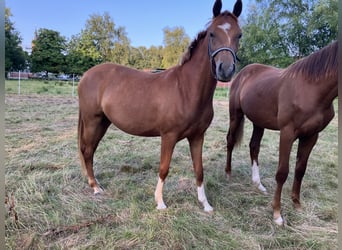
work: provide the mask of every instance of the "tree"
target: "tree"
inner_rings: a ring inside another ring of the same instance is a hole
[[[147,68],[155,69],[158,68],[163,68],[162,63],[164,55],[163,52],[163,47],[161,46],[151,46],[146,52],[145,54],[146,60],[148,63]]]
[[[238,53],[238,55],[241,61],[242,67],[248,64],[257,62],[281,67],[286,65],[293,60],[288,55],[288,50],[281,36],[280,25],[276,19],[274,12],[267,3],[259,3],[259,6],[253,5],[251,7],[247,18],[246,23],[243,27],[243,37],[241,40],[241,47]]]
[[[9,8],[6,8],[5,11],[5,72],[12,71],[22,70],[25,69],[27,62],[27,53],[24,52],[20,44],[21,44],[21,38],[19,33],[14,27],[14,25],[10,18],[12,15]]]
[[[65,59],[66,65],[67,65],[64,70],[64,73],[68,74],[72,74],[81,75],[87,70],[93,66],[97,64],[95,60],[92,57],[85,55],[78,51],[71,51],[66,55]]]
[[[151,46],[148,50],[147,48],[143,46],[136,47],[138,48],[132,47],[130,49],[130,56],[129,65],[135,68],[140,69],[152,69],[161,68],[162,66],[163,52],[163,47],[161,46],[157,47],[155,46]]]
[[[31,67],[32,72],[38,72],[42,71],[46,72],[46,76],[50,72],[55,73],[64,72],[65,68],[65,58],[66,42],[65,38],[61,36],[59,32],[52,30],[42,28],[35,32],[35,38],[32,42]]]
[[[107,12],[102,15],[95,14],[91,15],[89,19],[86,22],[85,29],[81,32],[83,40],[87,41],[91,45],[92,45],[94,50],[98,52],[99,59],[103,62],[110,61],[113,47],[115,40],[115,25],[109,14]]]
[[[174,66],[178,63],[181,56],[187,48],[190,42],[190,38],[186,34],[183,27],[177,27],[175,28],[164,28],[163,33],[164,31],[164,46],[165,44],[163,56],[162,65],[164,68],[168,68]]]
[[[125,65],[129,65],[130,47],[130,43],[125,31],[124,27],[120,27],[116,28],[114,22],[107,12],[102,15],[96,14],[91,15],[89,19],[86,22],[85,27],[79,34],[72,36],[72,37],[68,44],[67,55],[66,59],[69,66],[68,70],[78,74],[82,73],[91,67],[97,64],[110,61]]]
[[[242,66],[255,62],[281,67],[286,67],[295,60],[308,55],[314,51],[325,46],[333,40],[337,38],[337,0],[306,0],[302,1],[292,0],[285,1],[281,0],[268,1],[264,0],[256,0],[255,4],[252,5],[247,17],[246,23],[243,27],[243,37],[241,41],[241,48],[239,51],[239,57],[241,58]]]
[[[309,30],[312,35],[313,39],[313,43],[317,48],[321,48],[328,44],[333,40],[336,40],[338,35],[338,4],[337,0],[318,0],[318,3],[314,7],[312,17],[309,23]]]

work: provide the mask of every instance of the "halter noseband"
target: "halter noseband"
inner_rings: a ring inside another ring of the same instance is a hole
[[[233,65],[235,69],[235,67],[236,61],[240,61],[233,49],[229,48],[230,47],[225,47],[219,48],[214,51],[211,50],[211,42],[209,39],[208,46],[208,52],[210,60],[212,74],[213,74],[215,79],[217,79],[216,73],[217,72],[213,71],[213,60],[214,58],[219,52],[224,51],[228,51],[232,54],[233,58]]]

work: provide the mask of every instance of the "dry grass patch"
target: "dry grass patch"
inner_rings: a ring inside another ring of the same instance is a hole
[[[246,122],[244,139],[240,148],[235,150],[233,156],[233,178],[227,182],[224,172],[226,152],[226,135],[228,123],[228,101],[215,102],[215,117],[206,134],[203,155],[206,191],[209,201],[215,210],[213,214],[204,213],[198,201],[188,144],[185,140],[177,144],[164,190],[164,197],[169,209],[162,211],[155,210],[154,192],[158,177],[160,138],[148,138],[129,136],[111,126],[95,154],[95,174],[107,192],[100,196],[94,196],[85,178],[81,174],[77,150],[77,132],[78,104],[76,98],[32,95],[28,96],[6,95],[5,136],[5,188],[10,201],[7,205],[8,213],[5,220],[6,236],[6,248],[11,249],[114,249],[311,249],[337,249],[337,116],[322,134],[312,153],[303,183],[302,193],[303,211],[299,213],[293,209],[290,197],[296,148],[294,146],[291,161],[291,172],[283,190],[282,209],[286,224],[283,228],[275,226],[272,220],[271,202],[275,186],[274,176],[278,159],[278,132],[265,131],[260,154],[261,178],[270,195],[261,195],[252,184],[248,144],[252,127],[250,123]]]

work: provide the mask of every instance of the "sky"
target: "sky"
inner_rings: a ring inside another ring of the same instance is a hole
[[[163,45],[163,28],[183,27],[187,35],[192,39],[196,38],[197,33],[205,29],[206,25],[211,19],[214,0],[168,0],[164,1],[152,0],[58,0],[51,1],[47,0],[32,0],[28,1],[18,0],[5,0],[6,7],[10,8],[12,15],[10,19],[14,24],[15,29],[19,32],[22,38],[22,46],[25,50],[29,50],[36,29],[44,28],[57,31],[68,40],[73,35],[80,33],[85,27],[86,21],[93,14],[103,14],[107,11],[114,22],[116,27],[123,26],[133,47],[144,46],[146,47]],[[222,10],[227,10],[232,11],[236,0],[223,0],[223,5]],[[243,15],[246,10],[246,4],[244,4]]]

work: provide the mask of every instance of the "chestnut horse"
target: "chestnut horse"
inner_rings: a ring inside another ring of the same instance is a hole
[[[79,99],[79,116],[78,133],[79,153],[83,172],[87,175],[89,184],[94,189],[94,195],[103,191],[93,172],[93,156],[98,145],[111,123],[121,130],[133,135],[150,137],[155,136],[161,136],[161,148],[159,172],[159,177],[155,192],[155,198],[157,205],[157,209],[166,209],[162,193],[164,183],[169,171],[169,167],[175,144],[184,138],[188,139],[197,184],[198,198],[204,207],[205,211],[209,212],[213,210],[207,200],[204,189],[203,180],[202,149],[205,132],[213,119],[213,96],[217,80],[224,81],[229,81],[234,73],[236,60],[236,53],[241,35],[241,30],[238,24],[238,18],[242,10],[242,4],[240,0],[235,3],[233,13],[227,11],[221,12],[222,5],[221,1],[217,0],[213,8],[213,18],[205,31],[200,32],[195,40],[191,43],[180,64],[160,73],[148,73],[111,63],[107,63],[96,66],[88,70],[81,79],[78,89]]]
[[[309,156],[313,147],[317,143],[318,133],[324,129],[332,119],[334,115],[333,100],[337,97],[338,91],[337,81],[338,77],[338,45],[336,41],[316,52],[292,64],[287,69],[280,69],[260,64],[252,64],[247,66],[236,76],[231,85],[229,106],[230,118],[229,130],[227,136],[227,160],[226,173],[229,178],[231,174],[231,160],[234,144],[239,142],[243,134],[244,114],[253,124],[253,131],[250,143],[250,153],[252,168],[252,181],[261,191],[266,193],[266,188],[260,183],[258,157],[260,144],[265,128],[273,130],[280,130],[279,155],[278,169],[275,177],[277,184],[272,204],[275,222],[280,225],[284,224],[280,213],[282,187],[286,180],[289,172],[289,159],[292,146],[295,140],[299,140],[294,180],[292,190],[292,199],[296,209],[300,209],[300,190],[302,179],[305,173]]]

